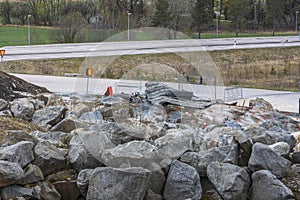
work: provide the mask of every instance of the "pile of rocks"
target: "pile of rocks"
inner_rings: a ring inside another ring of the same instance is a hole
[[[130,103],[130,96],[123,95],[96,99],[88,99],[72,98],[65,100],[56,95],[48,95],[47,104],[33,98],[23,98],[10,101],[0,100],[0,112],[8,117],[20,118],[38,124],[44,131],[28,133],[21,131],[10,131],[0,146],[0,199],[89,199],[145,199],[149,200],[164,199],[253,199],[257,200],[290,199],[300,199],[300,131],[299,116],[295,114],[281,113],[273,109],[271,105],[262,99],[257,99],[251,102],[251,106],[228,105],[223,103],[211,103],[199,108],[170,103],[162,105],[142,101],[138,103]],[[205,102],[193,102],[200,104]]]

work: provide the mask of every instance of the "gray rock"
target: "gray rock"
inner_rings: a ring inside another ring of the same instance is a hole
[[[68,133],[60,132],[51,132],[45,133],[40,131],[36,131],[32,133],[31,132],[32,136],[36,137],[39,141],[47,141],[59,148],[68,148],[69,146],[70,140],[71,140],[73,135]]]
[[[53,182],[66,181],[76,180],[76,172],[74,170],[70,169],[69,170],[65,170],[57,172],[46,177],[46,180],[49,181],[53,183]]]
[[[68,180],[66,181],[59,181],[54,183],[54,185],[56,189],[61,196],[61,200],[77,200],[80,195],[80,193],[76,185],[76,181],[74,180]]]
[[[1,148],[0,149],[0,160],[4,160],[17,163],[22,167],[24,167],[32,161],[34,160],[33,148],[35,144],[32,142],[27,141],[23,141],[16,144]]]
[[[49,107],[44,107],[43,109],[37,110],[35,112],[33,116],[32,121],[41,127],[46,128],[50,125],[51,126],[55,125],[63,119],[65,114],[67,110],[67,108],[63,106],[51,106]]]
[[[159,163],[158,159],[157,150],[156,146],[150,144],[150,143],[143,141],[133,141],[128,143],[116,146],[115,148],[108,149],[103,151],[101,159],[107,166],[118,167],[122,166],[133,167],[143,167],[148,169],[150,168],[150,164],[153,162]]]
[[[284,142],[280,142],[270,145],[269,146],[275,153],[281,156],[285,156],[289,154],[290,153],[290,149],[291,149],[288,143]]]
[[[56,94],[51,94],[48,99],[46,106],[50,107],[51,106],[62,106],[64,107],[66,105],[65,102],[61,96]]]
[[[151,171],[149,178],[148,185],[148,189],[149,189],[153,192],[160,195],[163,195],[163,192],[166,180],[165,174],[163,170],[159,169],[160,170]]]
[[[188,129],[187,130],[179,131],[169,131],[165,136],[161,137],[154,141],[154,144],[157,146],[158,150],[158,154],[161,159],[165,159],[169,158],[172,159],[176,159],[180,157],[187,151],[192,151],[193,149],[194,130]]]
[[[103,165],[101,161],[101,154],[104,149],[113,147],[113,144],[107,139],[106,135],[101,132],[88,131],[81,129],[79,129],[74,132],[74,135],[70,142],[70,148],[68,156],[70,160],[70,162],[73,168],[74,169],[78,172],[82,170],[82,169],[93,168],[99,167]]]
[[[25,173],[23,177],[19,182],[18,180],[18,184],[24,185],[29,184],[36,183],[40,181],[44,180],[44,177],[42,172],[40,168],[37,166],[30,164],[24,169],[24,171]]]
[[[52,200],[61,200],[61,196],[55,188],[53,184],[50,182],[39,182],[33,189],[33,193],[35,198],[37,199]]]
[[[20,165],[16,163],[5,161],[0,160],[0,188],[14,184],[23,178],[24,172]]]
[[[22,141],[28,141],[32,142],[36,144],[39,142],[34,136],[30,135],[27,133],[21,130],[11,130],[13,131],[8,131],[5,141],[5,145],[12,145],[18,143]]]
[[[300,164],[300,151],[296,151],[298,152],[293,152],[292,154],[293,162],[299,164]]]
[[[233,145],[237,143],[234,139],[234,136],[238,133],[237,130],[234,129],[230,127],[216,127],[211,131],[205,134],[204,137],[203,145],[202,150],[207,150],[211,148],[216,147],[226,146]]]
[[[103,107],[99,109],[101,110],[100,111],[102,115],[104,120],[108,120],[113,117],[113,110],[109,107]]]
[[[83,126],[83,124],[79,123],[81,122],[75,120],[75,119],[70,118],[66,118],[64,119],[52,127],[51,130],[52,131],[62,132],[69,133],[74,130],[78,128],[82,128]]]
[[[188,152],[184,154],[183,155],[180,159],[181,161],[186,163],[192,166],[197,170],[200,175],[206,177],[207,167],[210,163],[215,162],[229,163],[237,165],[238,163],[238,155],[239,153],[237,145],[232,145],[234,146],[230,146],[218,147],[212,148],[206,151],[194,152]]]
[[[172,200],[193,199],[201,199],[202,197],[202,188],[200,182],[200,177],[196,170],[192,167],[186,164],[176,160],[172,162],[172,163],[167,179],[164,192],[164,198],[167,200]]]
[[[147,186],[148,179],[150,171],[142,168],[115,169],[109,167],[107,168],[97,168],[92,174],[89,181],[89,187],[87,196],[86,200],[99,199],[122,199],[139,200],[144,199],[146,194]]]
[[[259,142],[267,145],[271,145],[276,143],[279,142],[285,142],[289,144],[291,149],[295,147],[296,143],[296,140],[293,135],[283,132],[284,133],[276,132],[267,131],[260,135],[252,137],[253,141],[255,142]]]
[[[102,121],[102,116],[100,112],[99,110],[99,113],[94,111],[90,111],[92,112],[86,112],[81,115],[79,119],[79,121],[83,122],[81,123],[95,124],[100,123],[98,122]],[[100,115],[98,114],[100,113]]]
[[[11,185],[13,186],[8,186],[1,189],[1,196],[3,200],[8,200],[15,199],[19,197],[22,197],[26,199],[29,199],[33,197],[33,189],[23,187],[15,185]]]
[[[213,184],[218,192],[223,198],[224,199],[232,199],[247,200],[247,198],[248,194],[247,194],[250,184],[250,178],[246,170],[238,166],[227,163],[212,162],[212,163],[208,165],[207,170],[207,175],[209,179]]]
[[[8,104],[5,100],[1,99],[0,100],[0,111],[2,111],[8,108]]]
[[[78,188],[80,192],[83,197],[86,197],[88,190],[89,180],[91,175],[94,171],[94,169],[84,169],[83,171],[82,169],[78,175],[76,183]]]
[[[16,99],[13,101],[11,103],[10,109],[14,117],[22,119],[27,121],[31,121],[31,120],[33,116],[35,111],[34,104],[30,102],[27,98],[23,98],[21,99]]]
[[[36,156],[34,162],[32,163],[40,167],[44,175],[45,176],[46,176],[52,173],[57,172],[65,168],[66,166],[66,159],[64,153],[55,146],[49,142],[47,141],[42,141],[35,146],[34,151]]]
[[[89,112],[90,110],[89,106],[83,103],[80,103],[76,104],[72,110],[70,111],[77,116],[79,119],[80,117],[83,113]]]
[[[248,165],[249,169],[253,172],[264,169],[268,170],[273,173],[273,174],[279,178],[282,178],[286,176],[289,168],[291,167],[291,162],[284,158],[278,155],[270,148],[268,146],[261,143],[255,143],[253,146],[252,153],[249,160]]]
[[[204,195],[203,193],[203,199],[216,200],[223,200],[223,199],[215,189],[212,189],[207,191],[206,192]]]
[[[143,200],[163,200],[164,198],[160,195],[153,192],[152,190],[148,189],[146,195],[145,199]]]
[[[264,200],[285,199],[295,199],[294,195],[290,189],[288,188],[269,171],[265,170],[261,170],[252,174],[252,181],[251,200]]]

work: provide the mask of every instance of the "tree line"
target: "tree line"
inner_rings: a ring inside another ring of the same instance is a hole
[[[215,30],[217,23],[220,30],[226,29],[228,24],[236,33],[237,37],[241,30],[254,31],[259,31],[270,30],[274,33],[279,29],[291,30],[295,27],[296,17],[296,13],[300,8],[300,0],[83,0],[79,1],[63,0],[21,0],[17,1],[5,0],[0,3],[0,16],[3,24],[17,24],[26,25],[29,14],[31,24],[42,26],[67,27],[70,34],[70,40],[83,27],[88,27],[96,29],[120,31],[127,29],[127,19],[130,12],[131,28],[148,27],[162,27],[186,33],[198,33],[199,39],[202,32],[211,32]],[[74,32],[74,27],[78,27]]]

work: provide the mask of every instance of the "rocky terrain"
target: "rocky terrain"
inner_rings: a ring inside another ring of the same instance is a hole
[[[130,95],[121,94],[110,97],[70,97],[65,99],[36,86],[32,87],[34,92],[28,92],[13,96],[2,95],[0,101],[0,111],[1,119],[10,119],[12,124],[15,120],[32,128],[16,129],[14,124],[6,128],[0,127],[0,200],[17,199],[61,199],[65,200],[88,199],[121,199],[171,200],[196,199],[228,200],[232,199],[247,200],[300,199],[300,115],[295,113],[282,113],[274,110],[271,104],[260,98],[251,101],[249,105],[226,104],[218,101],[209,101],[193,100],[191,96],[157,83],[148,83],[146,93]],[[14,77],[10,77],[6,84],[12,84],[6,94],[19,94],[13,84]]]

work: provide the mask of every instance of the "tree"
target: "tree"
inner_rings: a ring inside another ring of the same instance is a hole
[[[273,28],[272,29],[273,37],[275,34],[275,32],[278,24],[279,26],[280,22],[281,21],[282,21],[284,17],[284,5],[285,5],[284,1],[280,0],[267,0],[266,3],[266,17],[268,24],[272,24]]]
[[[1,3],[0,12],[3,19],[3,24],[11,24],[11,16],[12,8],[11,3],[7,0]]]
[[[56,23],[57,28],[55,31],[53,36],[54,36],[56,40],[60,43],[69,43],[82,42],[83,40],[83,34],[80,32],[86,27],[87,23],[83,16],[80,13],[76,12],[74,13],[70,13]]]
[[[155,27],[169,28],[171,17],[171,12],[169,9],[170,6],[168,0],[156,0],[155,5],[156,7],[154,15],[152,18],[152,25]]]
[[[30,8],[28,3],[26,2],[16,2],[13,4],[12,11],[12,17],[13,17],[20,21],[20,22],[23,26],[26,22],[27,18],[30,13]]]
[[[235,27],[236,38],[237,36],[238,38],[239,29],[240,25],[246,21],[246,17],[248,14],[250,9],[250,5],[249,0],[231,0],[229,1],[228,10],[228,16],[229,20],[231,20]]]
[[[198,37],[200,40],[201,36],[201,31],[203,30],[204,26],[206,26],[212,21],[213,17],[213,13],[212,4],[211,6],[212,1],[210,0],[197,0],[194,7],[192,11],[193,27],[196,28],[196,29],[198,33]]]

